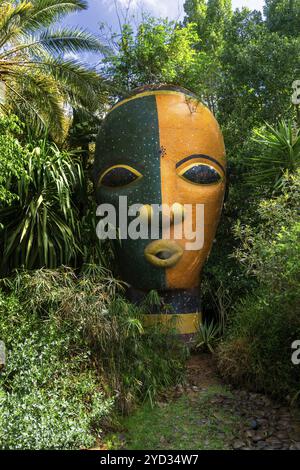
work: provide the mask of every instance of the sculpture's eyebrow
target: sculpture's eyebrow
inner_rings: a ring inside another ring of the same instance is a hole
[[[176,163],[176,168],[177,168],[184,163],[190,160],[192,160],[196,158],[200,158],[203,159],[208,160],[214,163],[220,167],[225,174],[225,170],[221,163],[214,158],[213,157],[201,154],[193,154],[195,155],[188,156]]]

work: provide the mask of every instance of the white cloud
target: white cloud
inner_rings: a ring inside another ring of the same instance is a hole
[[[183,5],[185,0],[114,0],[102,0],[103,5],[111,12],[115,12],[115,3],[121,11],[125,12],[129,5],[130,7],[130,12],[135,13],[138,11],[148,12],[157,17],[167,17],[171,19],[182,19],[184,15]],[[247,7],[252,10],[256,9],[261,11],[265,0],[232,0],[232,5],[233,9]]]
[[[183,6],[184,0],[116,0],[116,4],[124,11],[130,6],[130,10],[133,14],[134,11],[141,11],[148,12],[155,15],[157,17],[168,17],[172,19],[180,19],[183,15]],[[111,0],[104,0],[103,4],[104,3],[108,8],[112,12],[115,8],[115,2]]]
[[[233,9],[245,7],[249,8],[251,10],[262,10],[264,3],[265,3],[264,0],[232,0],[232,5]]]

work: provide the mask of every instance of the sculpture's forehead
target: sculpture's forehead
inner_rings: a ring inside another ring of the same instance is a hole
[[[98,135],[96,144],[95,167],[99,171],[108,166],[121,163],[135,165],[140,171],[146,168],[152,167],[153,171],[159,165],[160,153],[160,145],[159,136],[158,117],[156,105],[156,101],[154,96],[149,96],[142,99],[133,100],[124,103],[114,109],[108,115],[105,119]]]
[[[176,163],[186,156],[194,154],[204,154],[213,157],[225,165],[225,153],[223,139],[217,122],[209,110],[198,101],[180,92],[156,91],[150,91],[125,100],[118,104],[110,111],[105,120],[98,136],[96,158],[100,167],[107,166],[108,163],[137,163],[141,165],[158,164],[160,155],[164,155]]]

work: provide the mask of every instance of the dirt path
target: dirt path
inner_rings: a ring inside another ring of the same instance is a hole
[[[201,449],[242,449],[247,450],[264,449],[268,450],[283,449],[300,449],[300,417],[299,412],[279,404],[263,395],[234,389],[225,385],[218,375],[211,356],[207,354],[192,356],[188,364],[187,383],[183,386],[179,386],[162,396],[154,409],[146,405],[123,422],[124,432],[113,437],[111,445],[114,448],[137,449],[174,449],[178,450]]]
[[[239,425],[234,439],[231,443],[231,447],[237,449],[296,449],[300,450],[300,415],[299,410],[281,405],[262,394],[248,392],[230,387],[230,395],[217,394],[213,399],[213,403],[218,405],[223,408],[240,417]],[[200,355],[192,357],[188,366],[188,384],[196,392],[197,388],[202,389],[217,383],[222,386],[222,382],[210,355]]]

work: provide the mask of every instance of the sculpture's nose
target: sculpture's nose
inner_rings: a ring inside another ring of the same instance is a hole
[[[153,217],[153,209],[151,205],[147,204],[142,206],[141,206],[139,210],[139,216],[145,224],[146,223],[151,223],[151,221]]]
[[[174,224],[182,223],[184,219],[185,213],[184,207],[182,204],[178,203],[174,203],[172,206],[171,211],[171,223]]]
[[[167,204],[162,205],[161,212],[161,217],[164,224],[169,223],[170,225],[175,224],[182,223],[184,219],[185,213],[184,206],[179,203],[175,203],[171,206],[165,205]],[[139,215],[145,223],[151,223],[153,219],[154,215],[154,210],[152,206],[148,204],[142,206],[139,210]]]

